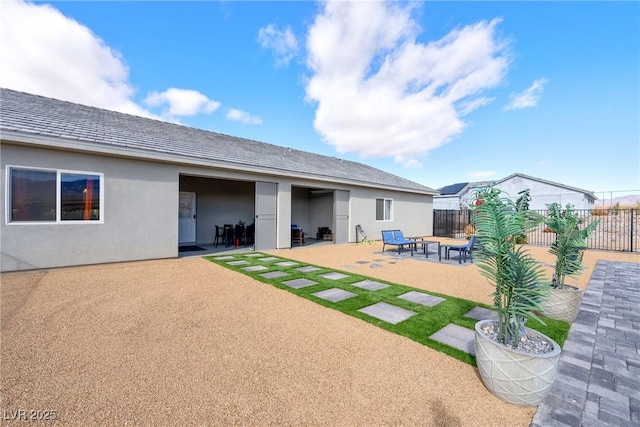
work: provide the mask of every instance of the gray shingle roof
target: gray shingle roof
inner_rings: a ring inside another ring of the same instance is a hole
[[[0,89],[0,126],[5,140],[11,133],[28,135],[33,134],[98,144],[115,148],[126,148],[166,154],[181,160],[187,159],[223,162],[233,168],[266,168],[274,174],[286,172],[309,178],[337,180],[349,183],[379,186],[413,192],[437,194],[436,190],[364,164],[217,133],[156,120],[116,112],[7,89]]]

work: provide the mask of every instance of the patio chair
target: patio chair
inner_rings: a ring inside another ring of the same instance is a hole
[[[216,248],[220,243],[224,244],[226,243],[224,230],[221,226],[215,225],[215,229],[214,244]]]
[[[398,247],[398,254],[403,250],[405,245],[409,247],[412,257],[416,244],[415,240],[406,239],[403,234],[402,230],[383,230],[382,233],[383,247],[382,251],[384,252],[386,245],[394,245]]]
[[[304,236],[302,228],[299,227],[295,225],[291,225],[291,246],[295,245],[293,244],[297,242],[300,246],[304,245]]]
[[[247,245],[253,245],[254,243],[255,229],[255,224],[253,223],[249,225],[248,225],[246,229],[246,241]]]
[[[234,243],[236,247],[241,246],[245,244],[245,226],[240,224],[236,224],[234,228]]]
[[[234,228],[232,224],[224,224],[223,230],[224,236],[224,241],[225,247],[233,246],[234,244]]]
[[[474,234],[469,240],[466,244],[456,245],[441,245],[441,248],[444,248],[445,252],[445,259],[450,259],[450,251],[457,251],[459,254],[458,258],[460,265],[463,259],[466,264],[467,258],[467,254],[469,257],[472,264],[473,262],[473,257],[472,253],[474,248],[477,242],[477,238]]]

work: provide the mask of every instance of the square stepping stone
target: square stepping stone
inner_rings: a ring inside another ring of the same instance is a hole
[[[458,325],[448,324],[443,328],[431,335],[429,338],[439,342],[443,343],[472,355],[475,356],[475,331]]]
[[[239,265],[250,264],[250,262],[245,260],[240,260],[236,261],[230,261],[226,263],[229,265]]]
[[[277,278],[289,275],[290,274],[280,271],[272,271],[274,272],[263,273],[259,275],[261,276],[270,279]]]
[[[323,291],[318,292],[311,294],[319,298],[333,302],[337,302],[357,296],[357,294],[350,292],[337,288],[334,288]]]
[[[417,314],[416,312],[383,302],[379,302],[370,306],[368,306],[358,310],[358,311],[381,320],[394,324],[397,324]]]
[[[300,264],[299,263],[291,261],[286,261],[284,262],[276,263],[275,265],[284,267],[288,267],[296,265]]]
[[[257,258],[258,261],[264,262],[268,262],[280,260],[280,258],[274,257],[267,257],[263,258]]]
[[[444,298],[439,297],[419,292],[413,291],[400,295],[398,298],[413,302],[420,304],[424,306],[431,307],[436,305],[445,300]]]
[[[322,269],[317,267],[311,266],[307,266],[305,267],[297,268],[296,270],[300,272],[306,273],[315,271],[320,270]]]
[[[369,280],[365,280],[360,282],[352,283],[351,286],[353,286],[371,291],[375,291],[377,290],[386,288],[390,286],[391,285],[384,284],[382,283]]]
[[[249,271],[259,271],[268,269],[268,267],[260,265],[256,265],[256,266],[243,267],[242,270]]]
[[[478,320],[498,320],[498,315],[496,311],[477,306],[465,314],[464,313],[464,317],[472,318]]]
[[[215,257],[214,259],[219,260],[224,260],[235,259],[235,256],[228,255],[226,256]]]
[[[253,254],[249,254],[243,255],[246,257],[260,257],[265,255],[261,253],[251,253]]]
[[[320,275],[320,277],[321,277],[332,280],[338,280],[349,277],[351,276],[347,275],[337,272],[330,272],[332,273],[328,273]]]
[[[298,278],[300,279],[296,279],[287,281],[283,281],[282,283],[292,288],[297,289],[298,289],[310,286],[317,284],[317,282],[304,278]]]

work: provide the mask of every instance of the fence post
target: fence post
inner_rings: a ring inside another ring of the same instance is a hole
[[[634,251],[633,245],[634,231],[634,219],[633,217],[634,211],[633,207],[630,211],[631,212],[630,215],[631,220],[630,227],[630,252],[633,253]]]

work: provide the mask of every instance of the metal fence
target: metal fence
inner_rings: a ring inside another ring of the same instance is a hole
[[[465,227],[469,231],[468,227],[472,221],[471,211],[467,209],[457,210],[446,210],[434,209],[433,235],[437,237],[462,238],[468,237],[465,233]]]
[[[640,209],[615,209],[592,209],[576,210],[575,214],[583,218],[585,225],[595,220],[600,221],[594,233],[586,242],[589,249],[632,252],[640,252]],[[446,237],[460,239],[467,238],[472,230],[468,227],[472,222],[472,212],[466,208],[462,210],[434,210],[434,220],[433,235],[437,237]],[[527,235],[527,244],[549,246],[555,241],[555,234],[546,230],[542,223],[534,230]],[[546,210],[534,211],[546,216]]]

